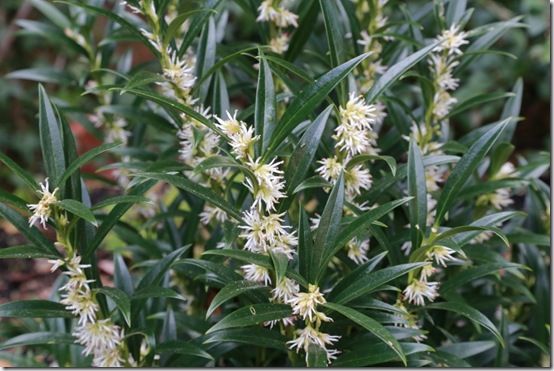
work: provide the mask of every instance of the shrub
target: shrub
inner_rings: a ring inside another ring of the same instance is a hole
[[[0,215],[16,227],[29,244],[0,248],[0,258],[50,259],[53,274],[61,270],[48,299],[15,301],[0,305],[0,316],[18,318],[0,349],[18,348],[0,355],[15,364],[43,363],[64,366],[357,366],[380,365],[429,366],[544,366],[549,364],[549,186],[541,177],[550,167],[547,153],[531,153],[527,159],[510,144],[520,117],[523,83],[519,80],[507,91],[476,91],[462,100],[455,92],[486,54],[502,53],[491,48],[503,34],[524,26],[520,17],[470,28],[473,11],[464,1],[403,2],[332,0],[309,1],[252,0],[187,2],[151,0],[120,2],[72,1],[57,5],[37,0],[31,3],[49,20],[19,22],[25,33],[55,42],[71,62],[64,71],[41,68],[12,72],[11,77],[48,83],[52,89],[38,85],[38,121],[44,173],[38,180],[3,153],[0,159],[34,195],[0,194]],[[457,118],[501,100],[504,105],[495,122],[465,131],[455,125]],[[83,129],[101,142],[83,152]],[[113,276],[101,275],[99,261],[113,260]]]

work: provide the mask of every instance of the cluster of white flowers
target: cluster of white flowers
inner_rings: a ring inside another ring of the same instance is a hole
[[[68,276],[68,282],[59,289],[63,292],[61,303],[65,305],[67,310],[78,317],[78,323],[73,333],[78,343],[84,346],[83,354],[87,356],[93,354],[93,367],[121,367],[124,361],[121,352],[121,344],[123,340],[123,332],[121,328],[113,323],[111,319],[98,319],[99,307],[89,284],[95,281],[87,279],[84,269],[90,267],[90,265],[81,264],[81,257],[73,253],[72,257],[50,261],[53,265],[51,269],[52,272],[63,266],[67,269],[64,274]]]
[[[227,119],[223,119],[216,116],[215,118],[219,122],[215,125],[229,138],[229,143],[232,153],[236,155],[241,161],[249,158],[252,153],[253,146],[256,141],[259,140],[259,136],[254,135],[254,129],[248,126],[245,122],[237,120],[237,111],[235,111],[233,115],[226,111]]]
[[[458,87],[459,80],[453,77],[453,70],[459,63],[457,60],[463,52],[459,48],[468,43],[467,38],[467,33],[459,29],[459,25],[452,25],[450,29],[446,30],[435,40],[441,43],[434,48],[429,61],[430,68],[434,78],[435,86],[435,92],[433,100],[433,114],[436,120],[441,120],[449,113],[451,108],[458,100],[449,93]]]
[[[282,54],[288,50],[290,35],[282,30],[288,27],[298,27],[298,16],[284,7],[280,0],[263,0],[261,4],[258,8],[258,13],[257,22],[269,22],[278,28],[277,34],[273,35],[269,43],[269,45],[272,51],[278,54]]]
[[[497,188],[494,192],[482,195],[477,198],[476,204],[479,206],[485,206],[489,204],[498,210],[500,210],[510,205],[514,202],[511,198],[511,190],[508,188]],[[491,177],[491,180],[499,180],[510,177],[518,175],[514,166],[511,162],[505,162],[502,166],[498,172]]]
[[[46,224],[51,216],[52,211],[52,207],[57,201],[56,194],[59,189],[57,188],[50,192],[49,185],[49,181],[47,177],[40,185],[40,190],[36,190],[38,194],[43,195],[37,204],[28,204],[27,207],[33,212],[29,219],[29,224],[32,228],[37,222],[45,229],[47,228]]]
[[[298,292],[292,297],[285,301],[292,306],[293,314],[299,317],[305,321],[306,325],[303,329],[299,329],[295,331],[296,339],[288,341],[289,347],[298,353],[301,348],[305,351],[307,360],[308,354],[308,347],[312,344],[321,348],[326,352],[328,364],[341,352],[335,349],[328,349],[327,347],[338,341],[341,336],[335,336],[324,333],[319,330],[322,322],[333,322],[332,318],[317,310],[317,306],[327,303],[318,286],[310,284],[307,293],[302,292]]]

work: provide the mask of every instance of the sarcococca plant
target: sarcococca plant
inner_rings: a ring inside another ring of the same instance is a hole
[[[30,1],[44,17],[39,21],[20,21],[23,37],[44,38],[57,47],[68,66],[54,75],[46,69],[14,71],[7,78],[38,81],[36,98],[43,173],[32,174],[2,152],[0,160],[27,189],[17,195],[0,190],[0,216],[17,228],[27,244],[0,248],[0,259],[47,259],[56,278],[49,297],[1,303],[0,318],[14,328],[7,337],[0,333],[0,356],[16,365],[34,364],[81,367],[303,366],[544,366],[549,364],[549,259],[550,187],[541,176],[549,169],[549,154],[537,153],[526,159],[510,142],[520,119],[523,81],[512,81],[505,91],[475,91],[463,98],[456,93],[487,54],[511,55],[494,49],[497,40],[515,28],[525,27],[521,17],[483,25],[472,19],[482,2],[369,0],[212,0]],[[491,124],[463,128],[457,120],[489,104],[503,105]],[[75,128],[83,128],[102,143],[84,152]],[[113,274],[101,274],[100,262],[113,262]]]

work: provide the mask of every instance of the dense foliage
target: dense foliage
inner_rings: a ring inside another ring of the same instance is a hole
[[[523,80],[511,81],[507,91],[464,89],[464,83],[480,73],[480,61],[491,55],[502,60],[516,57],[493,46],[507,33],[526,26],[521,17],[471,27],[475,11],[466,0],[404,3],[392,0],[235,0],[177,1],[167,0],[30,2],[46,19],[18,21],[24,36],[44,39],[59,47],[59,54],[71,61],[66,69],[44,67],[12,71],[7,78],[38,81],[38,130],[44,170],[39,178],[0,151],[0,161],[27,191],[17,195],[0,189],[0,216],[14,225],[29,244],[0,248],[0,259],[49,259],[53,274],[60,272],[48,300],[23,300],[0,304],[0,315],[11,330],[1,332],[0,356],[15,365],[106,366],[358,366],[381,365],[428,366],[546,366],[550,364],[550,188],[546,178],[551,158],[546,152],[520,153],[511,142],[520,120]],[[486,125],[472,121],[472,115],[494,105],[502,107]],[[108,250],[114,276],[102,275],[99,266]],[[87,137],[97,142],[84,151]]]

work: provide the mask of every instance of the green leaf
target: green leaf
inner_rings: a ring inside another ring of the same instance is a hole
[[[329,50],[331,65],[334,67],[338,66],[341,62],[341,57],[346,54],[344,50],[346,43],[344,39],[344,33],[341,28],[340,19],[340,11],[335,0],[321,0],[319,1],[323,16]]]
[[[66,164],[65,160],[61,128],[49,98],[42,85],[39,85],[39,130],[42,155],[46,172],[52,183],[57,185],[65,170]]]
[[[385,268],[362,277],[357,281],[345,288],[340,292],[333,292],[329,297],[329,299],[340,304],[345,304],[355,299],[371,292],[389,282],[415,269],[417,269],[428,263],[419,262],[418,263],[402,264]]]
[[[396,161],[393,156],[379,155],[357,155],[352,158],[347,164],[346,168],[352,168],[354,165],[368,161],[378,160],[382,160],[386,162],[391,171],[393,177],[396,175]]]
[[[162,298],[175,299],[183,301],[187,301],[187,299],[172,289],[163,287],[155,286],[148,286],[150,287],[138,288],[137,287],[137,291],[132,296],[131,300],[140,300],[154,298]]]
[[[494,150],[491,155],[491,163],[489,167],[489,176],[495,176],[501,168],[508,160],[510,156],[513,152],[516,147],[512,144],[507,142],[503,142],[498,144]],[[509,126],[505,129],[508,130]]]
[[[196,76],[201,76],[213,66],[215,62],[216,50],[216,32],[215,28],[214,17],[210,16],[207,23],[205,23],[199,40],[196,56],[197,56],[196,67]],[[198,94],[201,102],[205,101],[210,84],[211,76],[208,76],[199,86]]]
[[[31,318],[72,318],[73,316],[70,312],[66,310],[64,305],[56,302],[45,300],[26,300],[24,301],[17,301],[5,303],[0,305],[0,317]]]
[[[261,289],[266,287],[266,286],[256,282],[243,280],[239,281],[232,282],[228,284],[220,290],[212,300],[208,309],[206,313],[206,319],[220,306],[227,301],[233,298],[238,296],[247,291]]]
[[[96,232],[94,238],[86,248],[83,255],[88,256],[96,250],[112,228],[118,223],[120,219],[134,204],[124,203],[126,204],[120,204],[114,207],[103,221],[102,223]],[[128,191],[127,195],[136,196],[146,193],[155,183],[154,181],[147,181],[133,187]]]
[[[212,250],[208,250],[203,253],[203,255],[213,255],[224,256],[247,262],[248,263],[255,264],[271,270],[274,269],[271,261],[269,257],[260,254],[254,253],[248,251],[233,249],[214,249]],[[307,287],[307,282],[304,278],[294,271],[289,267],[286,272],[286,276],[295,280],[303,286]]]
[[[427,244],[432,245],[436,244],[441,241],[451,238],[459,234],[472,231],[491,231],[501,239],[508,248],[510,244],[504,233],[499,229],[495,227],[489,226],[469,226],[463,226],[451,228],[445,231],[440,233],[429,240]]]
[[[80,202],[76,200],[69,199],[61,200],[56,203],[56,207],[57,206],[97,226],[97,221],[90,209]]]
[[[370,344],[361,344],[354,349],[341,354],[338,359],[333,362],[333,367],[360,367],[386,363],[397,360],[398,358],[397,354],[391,350],[388,345],[381,343],[372,343]],[[431,352],[434,350],[429,346],[424,344],[414,343],[400,343],[403,350],[404,354],[409,355],[424,352]],[[368,349],[372,349],[368,353]]]
[[[344,275],[336,284],[333,288],[331,292],[329,297],[332,298],[334,294],[342,291],[346,288],[353,284],[361,278],[371,273],[387,254],[388,252],[385,251],[373,257],[363,264],[357,267],[349,273]]]
[[[50,253],[41,248],[34,245],[20,245],[18,246],[8,247],[0,249],[0,259],[25,259],[40,258],[55,259],[59,257]]]
[[[41,67],[35,68],[23,69],[11,72],[4,76],[7,79],[17,79],[33,81],[45,83],[56,83],[65,85],[73,82],[73,77],[65,71],[54,68],[48,67]]]
[[[449,2],[448,7],[446,13],[446,22],[447,28],[457,24],[462,18],[465,12],[467,4],[467,0],[457,0]]]
[[[88,151],[82,155],[70,164],[64,172],[56,186],[58,187],[64,184],[67,179],[76,171],[84,165],[102,153],[121,145],[121,143],[105,143]]]
[[[314,158],[327,122],[327,121],[332,110],[332,105],[323,110],[309,126],[297,145],[292,155],[285,171],[285,176],[287,187],[287,194],[290,195],[297,192],[296,188],[305,178]]]
[[[390,67],[387,70],[374,84],[365,96],[368,103],[371,103],[377,99],[386,89],[401,77],[407,71],[417,63],[424,58],[439,44],[436,42],[425,47],[403,59]]]
[[[435,225],[439,225],[448,210],[456,198],[457,194],[470,177],[480,163],[494,144],[507,125],[507,120],[493,127],[482,136],[470,147],[468,151],[458,162],[449,176],[438,201],[436,211]]]
[[[462,359],[471,357],[473,356],[489,350],[495,347],[496,343],[492,341],[469,341],[467,342],[461,342],[450,344],[445,345],[440,347],[439,350],[445,352],[452,354]]]
[[[364,54],[354,58],[331,70],[326,73],[305,88],[297,95],[284,114],[278,124],[274,132],[267,150],[264,154],[264,158],[269,158],[273,155],[275,150],[288,135],[292,132],[294,128],[308,116],[327,96],[362,60],[366,58],[369,54]]]
[[[369,211],[359,215],[353,220],[340,229],[333,249],[329,250],[328,254],[324,257],[324,261],[327,262],[349,241],[379,219],[397,207],[409,201],[411,197],[407,197],[402,199],[388,202]]]
[[[457,313],[466,317],[472,321],[478,323],[484,327],[494,335],[502,346],[504,346],[504,342],[501,335],[495,325],[485,316],[480,312],[472,307],[462,302],[458,301],[451,301],[447,302],[433,303],[425,305],[425,310],[435,309],[451,311]]]
[[[94,290],[101,293],[112,300],[122,315],[122,316],[129,327],[131,327],[131,301],[127,293],[119,289],[110,287],[103,287]]]
[[[204,15],[209,16],[211,12],[211,14],[216,14],[215,10],[211,9],[196,9],[194,10],[188,11],[180,14],[175,17],[168,26],[163,36],[163,41],[164,45],[168,45],[172,39],[176,38],[176,34],[180,33],[180,29],[181,29],[184,22],[192,15],[200,13],[209,13]]]
[[[379,322],[351,308],[339,304],[327,302],[323,306],[339,313],[343,315],[370,332],[390,347],[399,357],[406,366],[407,363],[406,357],[399,343],[387,329],[382,326]]]
[[[116,196],[108,198],[97,203],[92,207],[92,210],[99,210],[105,207],[113,205],[126,204],[148,203],[152,204],[153,202],[148,198],[143,196],[135,195],[122,195],[120,196]]]
[[[42,0],[30,0],[30,3],[46,17],[51,21],[57,26],[62,29],[71,27],[71,23],[69,19],[59,10],[57,8],[46,1]]]
[[[286,274],[289,261],[287,256],[285,254],[278,252],[270,251],[271,261],[272,259],[276,280],[276,284],[280,282],[284,278]]]
[[[234,328],[215,331],[210,333],[204,343],[207,344],[213,343],[220,344],[224,342],[231,342],[251,345],[258,347],[264,347],[271,348],[286,352],[288,348],[287,348],[286,343],[287,339],[277,331],[271,331],[257,326],[255,327]]]
[[[298,26],[293,32],[289,46],[285,54],[286,60],[291,61],[295,60],[298,55],[302,52],[306,43],[314,29],[313,25],[317,22],[317,18],[319,15],[319,8],[317,0],[305,0],[300,3],[298,13],[299,17]]]
[[[4,163],[5,166],[16,175],[30,188],[34,191],[38,190],[39,186],[30,173],[25,170],[16,163],[10,158],[5,155],[4,153],[0,152],[0,162]]]
[[[250,169],[236,161],[235,159],[224,156],[214,155],[208,157],[198,164],[194,169],[195,171],[200,173],[213,168],[221,168],[226,167],[233,168],[237,168],[243,171],[245,174],[250,175],[251,171]]]
[[[313,343],[308,344],[308,350],[306,356],[306,366],[310,368],[322,368],[327,367],[328,362],[327,355],[326,351],[320,346]]]
[[[452,108],[452,109],[445,118],[454,116],[467,110],[470,108],[477,106],[481,104],[490,102],[514,96],[514,94],[510,92],[497,92],[495,93],[489,93],[479,94],[469,98],[461,102]]]
[[[408,186],[408,193],[412,198],[409,204],[410,226],[412,248],[417,249],[420,245],[422,240],[425,235],[427,215],[427,194],[425,170],[423,164],[422,155],[420,150],[413,138],[410,141],[408,157],[408,174],[407,178]]]
[[[207,352],[199,346],[189,341],[190,342],[175,340],[170,340],[157,345],[156,348],[156,353],[175,353],[183,355],[195,356],[198,357],[213,360],[213,357]]]
[[[276,104],[274,86],[271,70],[267,61],[264,57],[263,53],[260,49],[260,63],[256,93],[255,110],[254,114],[255,134],[260,136],[261,140],[256,143],[258,155],[262,153],[267,149],[271,137],[275,129],[276,119]]]
[[[325,188],[329,187],[329,188],[333,185],[321,177],[319,176],[313,176],[303,181],[292,191],[292,195],[307,189],[318,188]]]
[[[308,253],[308,273],[307,278],[309,282],[317,284],[322,275],[327,267],[327,259],[324,259],[328,252],[334,248],[341,222],[344,202],[344,173],[341,173],[330,194],[320,219],[319,225],[315,233],[314,239],[314,243],[311,249]]]
[[[185,53],[189,46],[191,45],[195,38],[202,29],[205,23],[213,13],[212,11],[208,11],[195,15],[191,20],[187,31],[184,35],[183,40],[180,46],[178,55],[181,56]],[[222,2],[222,0],[217,0],[215,1],[210,1],[206,3],[206,7],[203,9],[216,11],[216,10]]]
[[[22,216],[18,213],[9,207],[1,203],[0,204],[0,216],[6,219],[17,228],[17,230],[31,242],[36,246],[43,249],[45,253],[49,253],[59,257],[59,254],[54,245],[39,232],[37,228],[33,227],[29,227],[27,219]]]
[[[190,246],[185,246],[174,251],[167,255],[161,259],[153,266],[148,270],[139,282],[137,286],[137,290],[144,289],[156,286],[160,284],[163,278],[163,277],[173,264]]]
[[[475,266],[465,269],[449,277],[448,280],[443,283],[440,289],[441,294],[446,295],[463,286],[471,281],[481,277],[496,273],[497,272],[502,269],[507,269],[512,268],[517,269],[521,269],[524,267],[520,264],[512,263],[505,262],[507,263],[492,263]]]
[[[480,226],[485,227],[490,226],[494,226],[505,221],[517,216],[525,216],[525,213],[517,211],[505,211],[491,214],[483,217],[471,223],[470,226]],[[453,239],[456,243],[462,246],[469,242],[473,238],[482,233],[480,230],[475,232],[466,232],[456,235]]]
[[[66,344],[75,344],[75,339],[72,335],[64,333],[46,332],[34,332],[17,336],[10,339],[0,344],[0,350],[8,349],[14,347],[34,345],[43,345]]]
[[[207,335],[216,331],[230,328],[243,327],[254,325],[268,321],[281,319],[291,316],[291,305],[271,303],[272,304],[255,304],[243,307],[231,313],[222,319],[209,329],[206,332]]]
[[[239,211],[235,209],[235,207],[219,195],[209,188],[204,187],[182,176],[158,173],[140,173],[135,176],[151,179],[160,180],[171,184],[176,187],[204,200],[226,212],[231,217],[239,221],[243,221]]]
[[[507,142],[511,142],[514,134],[517,121],[516,117],[517,118],[520,114],[522,101],[523,91],[523,80],[519,77],[513,88],[512,92],[514,95],[506,101],[501,114],[501,119],[510,119],[510,120],[506,129],[504,132],[501,140]]]

